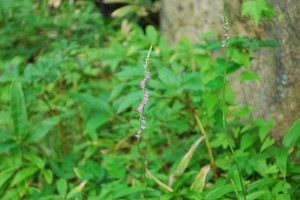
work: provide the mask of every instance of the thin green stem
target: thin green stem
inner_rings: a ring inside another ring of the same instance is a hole
[[[139,155],[140,155],[140,159],[142,160],[143,176],[143,181],[145,185],[145,189],[146,199],[148,200],[148,187],[146,177],[146,156],[143,154],[142,153],[140,147],[141,137],[139,137],[137,143]]]
[[[240,172],[241,172],[238,164],[236,154],[234,149],[231,144],[229,140],[230,137],[227,131],[227,127],[226,106],[226,98],[225,100],[226,94],[226,89],[227,75],[228,57],[228,45],[226,42],[225,51],[225,56],[224,73],[223,92],[223,125],[224,133],[226,137],[227,142],[231,152],[234,159],[234,162],[236,166],[238,173],[240,182],[242,189],[243,195],[243,199],[246,200],[246,192],[243,180]],[[226,4],[224,4],[225,8],[226,10]]]

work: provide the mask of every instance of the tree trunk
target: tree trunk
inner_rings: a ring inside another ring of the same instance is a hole
[[[235,35],[253,37],[257,37],[263,39],[269,39],[280,43],[284,46],[276,48],[262,48],[255,54],[256,60],[251,62],[250,68],[262,78],[260,81],[250,82],[241,82],[236,78],[239,74],[237,73],[230,79],[238,101],[242,105],[247,105],[256,107],[253,113],[253,117],[261,117],[267,119],[274,118],[277,124],[272,131],[272,135],[279,140],[296,119],[300,117],[300,83],[300,67],[298,66],[300,62],[300,24],[300,5],[299,0],[270,0],[271,5],[279,12],[285,15],[282,21],[274,18],[271,22],[262,22],[258,28],[248,17],[241,17],[241,1],[228,1],[228,11],[230,27],[230,34]],[[221,1],[201,0],[173,0],[172,2],[167,0],[162,0],[161,21],[161,27],[163,32],[168,38],[170,42],[177,42],[182,36],[189,36],[195,43],[201,34],[211,30],[216,30],[221,41],[223,33],[223,5]]]

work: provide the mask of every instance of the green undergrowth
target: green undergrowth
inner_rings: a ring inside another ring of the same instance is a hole
[[[224,109],[227,115],[227,128],[231,144],[234,148],[247,194],[247,200],[296,199],[300,198],[299,138],[300,120],[296,121],[279,144],[269,136],[270,130],[275,124],[274,120],[252,119],[251,112],[252,108],[238,105],[229,81],[226,82],[225,110],[222,99],[225,59],[222,55],[221,41],[216,40],[213,32],[203,35],[195,45],[185,37],[177,45],[169,46],[158,30],[148,25],[145,30],[135,23],[111,21],[102,17],[93,3],[88,1],[79,1],[72,4],[66,0],[59,8],[50,8],[45,0],[37,3],[26,1],[1,1],[0,64],[0,178],[0,196],[2,200],[17,199],[98,199],[102,200],[133,199],[145,199],[145,187],[141,180],[143,176],[143,168],[134,136],[139,126],[137,107],[140,102],[142,93],[139,87],[139,82],[143,76],[143,64],[150,45],[153,45],[150,64],[151,78],[147,87],[149,91],[149,101],[145,109],[147,116],[147,131],[142,135],[141,152],[147,155],[147,167],[146,171],[149,199],[193,199],[197,200],[234,199],[241,194],[238,174],[225,137],[222,118]],[[258,41],[252,38],[232,37],[229,42],[227,71],[228,81],[235,72],[240,71],[239,81],[258,81],[260,76],[251,71],[251,61],[255,59],[255,52],[260,48],[278,45],[270,41]],[[215,162],[218,178],[214,178],[209,155],[195,116],[200,119],[209,140]]]

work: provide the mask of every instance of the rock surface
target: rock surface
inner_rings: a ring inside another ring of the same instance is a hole
[[[262,21],[259,27],[255,26],[251,19],[241,16],[241,1],[228,1],[228,11],[230,22],[230,31],[232,35],[255,37],[262,39],[267,39],[279,42],[284,46],[275,48],[262,48],[253,55],[256,59],[250,63],[250,69],[257,73],[263,79],[255,82],[242,82],[238,81],[238,73],[231,77],[231,82],[238,101],[242,105],[250,105],[256,108],[253,112],[253,117],[261,117],[267,119],[274,118],[277,124],[272,130],[272,134],[276,139],[280,139],[296,119],[300,117],[300,27],[300,5],[298,0],[270,0],[271,5],[280,13],[285,14],[282,20],[275,18],[270,22]],[[184,36],[188,36],[196,43],[200,35],[211,30],[213,30],[219,33],[218,38],[222,38],[223,32],[223,5],[221,1],[197,0],[176,0],[170,1],[166,0],[162,0],[161,4],[161,27],[164,35],[166,35],[170,42],[176,42]]]

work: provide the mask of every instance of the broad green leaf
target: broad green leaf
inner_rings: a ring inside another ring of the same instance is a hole
[[[228,185],[224,186],[218,187],[214,189],[213,189],[205,195],[205,200],[214,200],[222,197],[226,194],[231,193],[229,192],[234,192],[234,189],[232,185]]]
[[[291,198],[290,194],[277,194],[276,196],[276,200],[291,200]]]
[[[52,184],[53,178],[53,174],[51,170],[47,169],[46,170],[42,170],[44,171],[42,172],[44,177],[46,180],[48,184]]]
[[[269,137],[267,137],[263,143],[261,147],[261,148],[260,152],[262,152],[269,147],[275,143],[275,139],[274,138],[272,139]]]
[[[58,192],[61,197],[65,197],[67,193],[67,188],[68,190],[67,185],[67,181],[64,179],[59,179],[56,183],[56,187]]]
[[[257,140],[256,138],[258,137],[254,134],[246,134],[242,136],[240,144],[242,150],[245,150],[253,145]]]
[[[224,84],[224,78],[220,76],[218,77],[217,77],[214,79],[208,82],[205,86],[209,88],[215,89],[222,88]]]
[[[134,195],[140,192],[143,192],[144,190],[144,188],[140,187],[130,187],[130,188],[122,190],[116,190],[110,198],[107,198],[107,200],[116,200],[125,199],[123,198],[127,199],[130,195]]]
[[[11,88],[11,111],[13,122],[15,134],[19,136],[23,135],[26,131],[27,117],[26,107],[23,93],[21,83],[15,82],[13,82]]]
[[[172,200],[177,198],[175,197],[179,197],[178,196],[177,192],[170,192],[163,194],[160,198],[160,200]]]
[[[283,146],[288,148],[292,148],[296,143],[298,140],[300,136],[300,118],[297,120],[296,120],[289,130],[288,130],[283,139]]]
[[[279,168],[284,178],[285,176],[286,178],[287,167],[288,151],[288,149],[286,148],[282,148],[278,150],[276,156],[276,161]]]
[[[146,33],[148,40],[149,38],[150,43],[154,45],[155,44],[157,43],[158,38],[159,34],[157,30],[152,26],[151,27],[150,25],[146,27]]]
[[[111,117],[106,114],[102,113],[100,113],[100,114],[92,116],[92,117],[88,119],[85,129],[85,133],[87,132],[94,131],[98,128],[106,123],[111,120]]]
[[[4,196],[1,197],[1,200],[11,200],[20,199],[20,197],[18,189],[12,189],[8,191],[7,191]]]
[[[9,140],[9,141],[0,142],[0,154],[3,152],[9,151],[12,147],[13,148],[19,144],[17,142],[13,140]]]
[[[108,103],[104,101],[99,98],[97,98],[85,93],[72,93],[71,95],[81,103],[88,108],[95,110],[99,110],[104,111],[110,114],[112,114],[111,108],[110,107]]]
[[[202,167],[200,171],[195,178],[195,179],[190,188],[192,190],[199,191],[197,192],[202,192],[205,186],[206,180],[207,175],[210,169],[210,165],[205,165],[207,166]]]
[[[249,15],[255,23],[257,25],[258,25],[261,19],[264,6],[263,2],[261,1],[253,0],[249,0],[244,2],[243,1],[242,8],[242,16]],[[262,0],[264,1],[266,0]]]
[[[187,90],[199,91],[200,90],[203,88],[201,80],[201,74],[199,73],[189,73],[184,75],[183,76],[182,75],[183,79],[182,87]]]
[[[260,139],[260,141],[263,141],[268,135],[270,131],[271,127],[273,127],[275,125],[275,121],[274,120],[270,120],[267,122],[266,122],[263,120],[255,120],[255,125],[256,123],[259,127],[259,134],[258,132]]]
[[[243,71],[239,78],[241,81],[249,81],[260,80],[261,78],[256,74],[250,71]]]
[[[261,40],[256,42],[258,43],[260,47],[279,47],[283,46],[282,44],[275,41],[269,40]]]
[[[28,167],[23,169],[16,173],[16,177],[15,175],[13,182],[12,183],[12,185],[15,185],[22,181],[31,176],[38,171],[39,168],[34,166],[30,166],[32,167]]]
[[[126,84],[119,84],[115,87],[114,87],[110,95],[108,100],[112,101],[113,100],[119,96],[123,90],[125,88]]]
[[[248,51],[244,51],[240,49],[233,49],[229,51],[230,58],[231,56],[232,58],[233,63],[234,63],[238,64],[239,65],[234,67],[239,67],[244,66],[246,70],[247,68],[248,70],[250,59],[250,53]],[[227,70],[233,70],[230,68]],[[230,65],[228,66],[229,67],[230,67]]]
[[[133,66],[135,67],[126,66],[121,69],[123,70],[115,74],[118,78],[129,79],[136,78],[140,78],[144,76],[144,70],[143,66],[137,66],[139,67]]]
[[[252,193],[247,195],[246,198],[248,200],[255,200],[259,198],[257,197],[259,197],[266,193],[266,191],[262,191],[264,190],[255,192]]]
[[[31,131],[30,131],[26,140],[27,143],[33,143],[37,142],[46,136],[50,131],[60,120],[60,118],[58,117],[53,117],[44,120],[34,126]]]
[[[158,73],[159,79],[164,83],[168,85],[176,85],[178,76],[168,68],[166,67],[161,67],[163,68],[159,68]]]
[[[187,187],[186,189],[184,189],[179,192],[180,196],[182,196],[184,200],[186,199],[193,200],[203,200],[204,198],[202,193],[188,189]]]
[[[31,163],[35,165],[39,168],[41,169],[44,168],[45,164],[45,161],[41,159],[41,158],[34,154],[27,152],[29,153],[24,153],[24,157]]]
[[[0,172],[0,192],[2,187],[2,186],[8,182],[10,178],[12,178],[15,173],[15,167],[10,167],[12,168],[6,169]]]
[[[135,104],[137,103],[136,102],[140,101],[138,100],[142,101],[142,92],[141,90],[136,92],[131,93],[124,97],[123,101],[119,104],[117,111],[118,114],[124,111],[130,107],[134,105],[135,105],[136,105],[136,108],[139,106]],[[150,94],[151,96],[151,93]]]
[[[268,187],[276,182],[277,181],[273,178],[262,178],[258,180],[253,182],[248,185],[248,190],[250,191],[260,188],[264,187]]]

